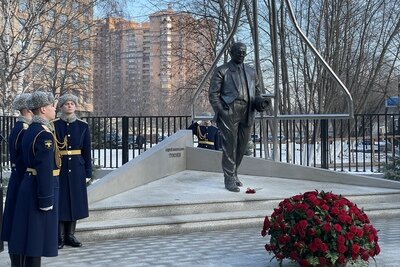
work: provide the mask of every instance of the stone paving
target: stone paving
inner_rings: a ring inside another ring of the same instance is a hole
[[[61,250],[58,257],[50,258],[42,258],[42,267],[59,267],[72,266],[77,267],[150,266],[210,266],[227,267],[231,266],[266,267],[275,267],[279,266],[275,260],[270,261],[272,257],[264,249],[264,245],[270,239],[261,237],[259,228],[249,228],[245,229],[233,229],[221,231],[195,232],[188,234],[181,234],[160,236],[137,237],[118,240],[109,240],[96,243],[87,241],[82,248],[73,248],[67,247]],[[361,266],[394,267],[400,267],[400,254],[400,218],[391,218],[389,219],[376,219],[371,222],[379,232],[379,244],[382,252],[376,257],[376,266],[373,260],[367,265]],[[0,257],[0,266],[10,266],[7,252],[1,252]],[[287,267],[296,265],[286,261],[283,266]]]

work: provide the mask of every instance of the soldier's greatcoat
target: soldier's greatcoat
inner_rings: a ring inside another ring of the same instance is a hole
[[[193,123],[193,124],[188,127],[188,129],[191,129],[194,135],[196,135],[198,139],[198,147],[203,148],[210,149],[219,150],[220,147],[219,142],[219,129],[216,127],[212,125],[208,126],[204,125],[200,125],[196,122]]]
[[[91,145],[90,134],[88,124],[80,119],[76,119],[71,122],[64,121],[63,119],[56,119],[53,122],[57,139],[61,142],[67,137],[67,147],[59,151],[62,153],[62,161],[60,177],[59,221],[76,221],[89,216],[87,195],[86,178],[92,178]]]
[[[58,255],[58,196],[59,184],[54,154],[54,150],[55,144],[53,135],[48,127],[38,122],[32,122],[26,132],[22,141],[22,151],[24,160],[27,170],[21,183],[20,189],[18,194],[13,222],[13,226],[9,242],[9,252],[13,254],[18,254],[33,257],[50,257]],[[52,206],[52,209],[47,211],[41,210],[41,208],[47,208]]]
[[[1,240],[5,241],[9,240],[11,231],[17,197],[21,182],[24,176],[25,170],[26,172],[26,167],[23,161],[22,146],[21,148],[22,139],[27,128],[28,128],[28,123],[21,121],[17,121],[14,126],[9,136],[8,143],[9,152],[10,156],[10,160],[12,169],[8,185],[2,225]]]

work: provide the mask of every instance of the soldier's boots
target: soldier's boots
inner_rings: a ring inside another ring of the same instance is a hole
[[[19,267],[23,266],[21,264],[21,258],[22,256],[18,254],[10,254],[12,253],[9,254],[11,262],[11,267]]]
[[[225,187],[228,190],[232,192],[239,192],[240,190],[236,183],[236,181],[234,177],[224,177]]]
[[[41,267],[41,257],[36,257],[22,256],[21,259],[21,267]]]
[[[61,221],[59,222],[58,235],[58,249],[62,249],[64,247],[65,243],[65,223]]]
[[[72,221],[74,222],[65,222],[66,235],[65,238],[65,245],[67,245],[73,247],[81,247],[82,245],[82,243],[78,241],[76,237],[74,236],[76,227],[76,221]]]

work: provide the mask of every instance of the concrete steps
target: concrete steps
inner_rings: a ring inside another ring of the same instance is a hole
[[[98,207],[90,209],[90,217],[79,222],[77,226],[77,234],[82,241],[125,238],[135,236],[141,236],[183,233],[197,231],[216,230],[245,227],[260,227],[260,232],[265,215],[270,215],[282,199],[250,199],[234,201],[211,201],[162,204],[128,205],[113,207]],[[357,195],[348,195],[347,198],[355,203],[366,212],[370,218],[377,218],[400,217],[400,191],[391,193],[380,193]]]

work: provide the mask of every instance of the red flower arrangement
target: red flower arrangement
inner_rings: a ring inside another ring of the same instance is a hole
[[[268,233],[271,237],[270,242],[265,245],[265,250],[275,254],[276,258],[281,264],[284,258],[298,262],[300,266],[343,266],[348,262],[367,261],[380,253],[378,242],[377,230],[371,225],[368,216],[353,203],[342,196],[331,193],[312,191],[285,199],[279,203],[279,207],[275,209],[270,218],[266,216],[261,234],[264,238]]]

